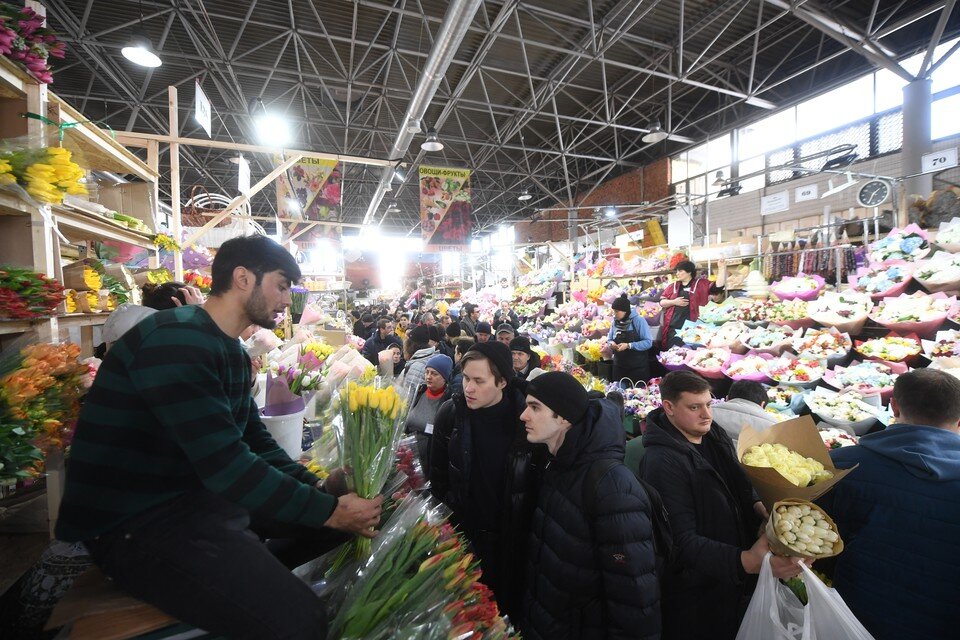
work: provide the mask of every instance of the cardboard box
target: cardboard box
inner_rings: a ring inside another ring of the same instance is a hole
[[[768,510],[772,509],[774,504],[782,500],[797,499],[812,501],[823,495],[855,468],[839,470],[834,466],[827,450],[810,415],[778,423],[760,432],[744,424],[737,445],[738,460],[742,461],[743,455],[753,446],[766,443],[781,444],[802,456],[812,458],[822,463],[825,469],[833,473],[833,478],[807,487],[797,487],[775,469],[767,467],[755,467],[740,463]]]
[[[138,183],[123,183],[110,186],[101,186],[99,193],[99,203],[113,211],[139,219],[155,234],[157,230],[156,213],[156,203],[154,202],[153,185],[149,183],[140,182]]]
[[[342,330],[317,329],[315,332],[316,335],[323,338],[326,343],[335,347],[343,346],[346,342],[346,332]]]

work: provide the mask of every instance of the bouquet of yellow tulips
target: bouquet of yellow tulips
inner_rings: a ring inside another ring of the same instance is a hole
[[[372,499],[381,493],[394,467],[394,460],[407,410],[407,405],[395,387],[351,382],[340,393],[340,420],[333,425],[336,430],[340,460],[348,471],[346,479],[349,490],[366,499]],[[365,560],[370,554],[370,539],[360,537],[345,546],[333,568],[334,572],[352,558]]]
[[[84,195],[88,192],[83,182],[84,172],[72,159],[71,152],[67,149],[59,147],[45,147],[43,148],[29,148],[10,151],[0,151],[0,186],[16,184],[23,188],[29,196],[41,204],[61,204],[65,195]]]

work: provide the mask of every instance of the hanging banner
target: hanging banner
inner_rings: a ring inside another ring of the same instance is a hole
[[[198,79],[195,84],[195,119],[205,131],[209,137],[212,137],[212,129],[211,125],[212,119],[212,108],[209,100],[202,90]]]
[[[277,200],[278,215],[281,219],[313,221],[340,221],[342,167],[338,161],[314,158],[304,158],[277,179]],[[278,164],[282,160],[274,158]]]
[[[420,166],[419,170],[420,188],[420,213],[422,232],[427,251],[459,250],[470,244],[472,228],[472,212],[470,179],[471,171],[467,169],[444,168]]]

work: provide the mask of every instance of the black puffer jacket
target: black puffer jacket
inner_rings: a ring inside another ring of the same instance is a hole
[[[515,434],[507,455],[499,524],[497,535],[493,539],[485,532],[471,531],[464,516],[471,507],[469,482],[473,469],[471,412],[461,394],[456,394],[441,407],[436,417],[434,434],[431,446],[431,489],[435,497],[445,503],[453,512],[452,521],[459,526],[481,555],[487,550],[487,558],[481,557],[485,564],[494,564],[488,572],[496,577],[484,582],[493,590],[501,610],[517,623],[522,608],[523,576],[527,538],[536,501],[536,492],[546,459],[546,446],[529,444],[519,416],[525,408],[525,398],[512,383],[504,392],[510,406],[510,415],[515,416]]]
[[[647,429],[643,439],[645,453],[640,465],[640,476],[659,490],[669,515],[675,551],[678,557],[676,571],[664,577],[662,601],[663,635],[664,640],[732,640],[736,635],[755,583],[743,570],[740,558],[741,551],[749,549],[757,539],[760,519],[752,507],[758,499],[747,477],[739,465],[729,436],[715,423],[702,442],[710,448],[722,468],[719,474],[669,421],[661,408],[647,416]]]
[[[547,464],[534,517],[529,556],[523,631],[524,638],[563,639],[626,638],[641,639],[660,638],[659,586],[656,574],[649,499],[634,475],[622,464],[624,453],[624,432],[618,409],[608,400],[592,400],[586,418],[570,429],[556,456]],[[584,507],[584,486],[593,462],[610,458],[620,463],[610,468],[597,483],[593,507]]]

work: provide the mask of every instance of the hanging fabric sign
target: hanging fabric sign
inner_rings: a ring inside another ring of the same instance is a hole
[[[419,170],[420,188],[420,217],[423,236],[427,251],[457,250],[470,244],[472,228],[472,212],[470,179],[471,171],[467,169],[429,167],[421,166]]]
[[[281,219],[323,221],[340,219],[342,166],[338,161],[318,158],[304,158],[277,179],[278,214]]]

